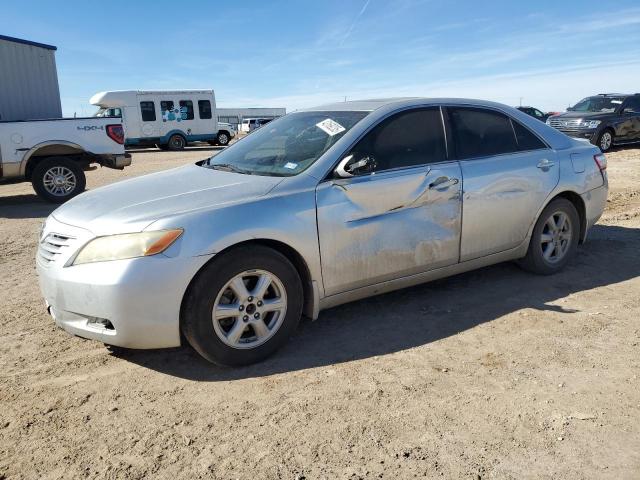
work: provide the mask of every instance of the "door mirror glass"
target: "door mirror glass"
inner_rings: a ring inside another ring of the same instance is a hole
[[[340,178],[347,178],[360,175],[373,173],[375,171],[377,164],[373,156],[364,154],[350,154],[343,158],[335,169],[335,174]]]

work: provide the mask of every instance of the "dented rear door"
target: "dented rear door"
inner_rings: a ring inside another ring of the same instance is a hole
[[[458,263],[461,231],[461,196],[462,178],[458,162],[452,161],[387,171],[365,176],[325,181],[317,187],[317,213],[319,238],[325,294],[330,295]]]

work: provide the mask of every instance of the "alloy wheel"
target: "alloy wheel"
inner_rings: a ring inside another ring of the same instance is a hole
[[[611,146],[612,142],[612,136],[610,132],[606,131],[602,135],[600,142],[600,147],[603,152],[608,150]]]
[[[251,349],[263,344],[273,337],[282,324],[286,315],[287,305],[286,291],[280,279],[272,273],[264,270],[249,270],[241,273],[232,278],[219,292],[214,303],[212,314],[212,318],[214,330],[219,339],[228,346],[239,349]]]
[[[570,248],[573,235],[571,221],[568,215],[562,211],[557,211],[550,216],[546,221],[543,228],[540,240],[543,257],[548,263],[558,263],[565,257]]]
[[[53,166],[44,173],[43,180],[43,185],[46,191],[52,195],[60,197],[68,195],[76,188],[77,180],[75,173],[65,166]]]

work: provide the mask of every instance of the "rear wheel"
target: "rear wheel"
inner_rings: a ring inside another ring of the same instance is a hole
[[[206,359],[220,365],[238,366],[258,362],[274,352],[286,342],[297,326],[302,313],[303,295],[301,281],[295,268],[288,259],[278,252],[264,246],[253,246],[249,248],[239,248],[226,253],[206,266],[194,281],[185,298],[182,315],[182,331],[190,345]]]
[[[184,137],[179,134],[175,134],[170,137],[168,142],[167,145],[169,150],[174,151],[179,151],[184,149],[186,145],[186,141]]]
[[[229,144],[230,138],[227,132],[219,132],[216,139],[218,144],[222,146],[225,146]]]
[[[40,197],[49,202],[56,203],[62,203],[72,198],[85,190],[86,184],[86,178],[80,164],[66,157],[50,157],[40,161],[34,169],[31,175],[31,179],[34,190]]]
[[[536,274],[548,275],[556,273],[566,265],[576,253],[580,232],[580,222],[578,214],[573,204],[564,198],[556,198],[543,211],[535,225],[526,257],[519,263],[526,269]]]
[[[602,132],[598,138],[597,142],[597,146],[600,148],[603,153],[609,151],[613,145],[614,135],[612,131],[607,129]]]

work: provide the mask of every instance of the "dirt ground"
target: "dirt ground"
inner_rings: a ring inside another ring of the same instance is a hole
[[[53,208],[37,199],[28,183],[0,186],[0,478],[115,478],[326,479],[376,478],[639,479],[640,470],[640,150],[626,148],[608,154],[611,195],[607,211],[570,267],[553,278],[529,275],[512,264],[504,264],[324,311],[318,321],[304,323],[285,349],[261,364],[241,369],[221,369],[205,362],[187,348],[158,351],[111,351],[99,343],[73,337],[56,328],[45,311],[36,280],[34,264],[38,228]],[[211,155],[212,149],[198,149],[178,154],[150,150],[134,153],[133,166],[122,172],[104,169],[88,173],[88,188],[179,165]]]

